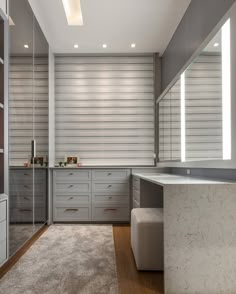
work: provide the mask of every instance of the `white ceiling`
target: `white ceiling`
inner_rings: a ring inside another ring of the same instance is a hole
[[[61,0],[29,0],[31,6],[54,53],[125,53],[134,52],[139,53],[158,52],[162,54],[170,41],[191,0],[93,0],[81,0],[81,2],[84,25],[76,27],[68,26],[65,14]],[[133,49],[130,48],[130,43],[135,43],[137,48]],[[79,49],[74,49],[73,44],[79,43]],[[104,42],[109,46],[105,49],[101,48]]]

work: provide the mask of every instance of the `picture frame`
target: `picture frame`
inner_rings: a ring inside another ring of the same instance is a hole
[[[37,156],[33,158],[32,157],[30,163],[35,167],[42,167],[44,164],[44,157]]]
[[[79,164],[79,159],[78,155],[65,155],[65,160],[64,160],[66,164],[67,167],[77,167],[78,162]]]

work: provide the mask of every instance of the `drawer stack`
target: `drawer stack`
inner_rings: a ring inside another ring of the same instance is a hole
[[[130,213],[129,187],[129,177],[130,173],[129,170],[114,169],[106,170],[92,170],[92,221],[129,221]]]
[[[133,208],[139,208],[140,206],[140,178],[136,176],[132,176],[132,198]]]
[[[76,221],[87,221],[91,220],[91,170],[72,170],[54,170],[53,179],[54,187],[53,200],[54,204],[53,205],[54,209],[53,216],[54,221],[60,221],[67,222]]]
[[[25,170],[23,169],[15,169],[10,171],[10,222],[15,223],[31,223],[33,220],[33,214],[34,216],[34,222],[40,222],[45,221],[46,217],[47,193],[47,171],[42,169],[34,171],[34,176],[32,169]]]
[[[0,202],[0,266],[7,258],[7,201],[5,200],[1,201]]]

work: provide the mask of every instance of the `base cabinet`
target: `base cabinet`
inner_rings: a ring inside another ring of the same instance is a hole
[[[98,169],[94,170],[90,169],[76,170],[77,169],[63,170],[57,169],[53,171],[53,218],[54,222],[105,222],[128,222],[130,217],[129,181],[130,173],[129,169]]]

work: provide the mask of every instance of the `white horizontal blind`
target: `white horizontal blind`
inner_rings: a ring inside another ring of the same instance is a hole
[[[64,160],[65,155],[78,155],[83,165],[153,165],[154,141],[154,86],[153,59],[152,55],[143,56],[57,56],[55,65],[56,119],[56,162]]]
[[[188,161],[192,160],[213,159],[222,159],[222,152],[223,148],[222,141],[222,80],[221,59],[221,55],[212,55],[204,53],[200,55],[188,69],[185,74],[186,92],[186,112],[186,160]]]
[[[44,57],[34,57],[34,75],[33,72],[33,61],[32,56],[10,56],[9,73],[9,162],[11,166],[16,165],[22,165],[30,159],[31,153],[31,140],[35,137],[37,144],[36,155],[46,157],[48,153],[48,60]]]
[[[160,102],[159,105],[159,161],[180,160],[181,156],[181,123],[180,92],[180,83],[179,79],[176,83]]]

